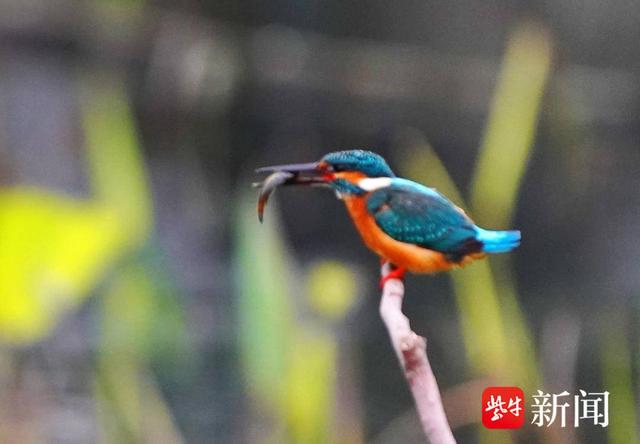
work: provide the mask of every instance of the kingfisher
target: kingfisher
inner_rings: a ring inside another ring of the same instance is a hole
[[[520,245],[521,235],[519,230],[494,231],[478,227],[466,213],[433,188],[396,176],[383,157],[371,151],[359,150],[349,150],[329,153],[316,162],[273,166],[259,168],[256,173],[271,173],[269,177],[256,185],[262,188],[258,204],[258,215],[261,222],[268,197],[278,185],[303,185],[327,187],[334,191],[338,199],[343,201],[354,224],[366,246],[381,258],[382,263],[389,262],[393,270],[381,278],[380,286],[390,279],[403,279],[406,272],[421,273],[437,273],[463,266],[488,254],[509,252]]]

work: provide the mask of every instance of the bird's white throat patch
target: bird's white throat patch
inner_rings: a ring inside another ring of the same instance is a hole
[[[382,177],[380,178],[365,178],[358,181],[357,186],[368,192],[374,191],[378,189],[387,187],[391,185],[392,179],[388,177]]]

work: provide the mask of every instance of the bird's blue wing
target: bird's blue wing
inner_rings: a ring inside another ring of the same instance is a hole
[[[413,244],[445,253],[454,258],[459,258],[471,252],[480,250],[482,246],[476,239],[477,229],[473,222],[457,207],[443,196],[434,190],[404,179],[393,179],[390,186],[373,191],[367,197],[367,209],[374,218],[378,226],[391,237],[399,241]]]

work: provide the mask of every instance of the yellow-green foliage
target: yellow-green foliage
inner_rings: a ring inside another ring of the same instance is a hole
[[[600,350],[603,381],[601,387],[610,392],[609,401],[609,424],[607,428],[608,439],[611,444],[639,443],[637,423],[635,392],[633,388],[632,359],[629,341],[625,333],[626,323],[619,321],[625,318],[624,314],[612,312],[608,318],[609,319],[600,339]]]
[[[270,433],[258,438],[262,443],[288,442],[307,444],[333,442],[337,439],[334,425],[336,372],[338,356],[338,345],[332,324],[343,319],[354,305],[356,292],[355,277],[347,267],[337,261],[323,261],[313,265],[306,280],[303,274],[294,264],[294,260],[281,236],[275,208],[269,212],[270,216],[262,226],[257,221],[254,193],[244,193],[241,197],[236,219],[238,228],[235,269],[238,303],[238,326],[243,373],[257,416],[266,417]]]
[[[85,105],[88,162],[95,198],[79,199],[57,194],[48,190],[21,187],[5,189],[0,194],[0,292],[3,296],[3,302],[0,306],[0,340],[16,344],[39,340],[49,333],[63,314],[78,305],[93,289],[109,267],[126,254],[146,241],[150,228],[150,201],[146,187],[146,180],[126,99],[120,90],[102,86],[97,95],[92,95],[93,89],[88,89]]]
[[[31,188],[16,188],[0,191],[0,292],[2,299],[0,306],[0,341],[16,344],[20,344],[41,339],[54,327],[62,314],[79,304],[93,287],[104,271],[122,251],[125,244],[126,235],[113,210],[97,203],[80,201]]]

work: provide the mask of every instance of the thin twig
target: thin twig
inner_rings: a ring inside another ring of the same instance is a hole
[[[402,313],[402,303],[404,295],[404,285],[402,281],[397,279],[389,279],[384,286],[380,306],[380,314],[388,330],[393,347],[397,355],[415,401],[419,418],[426,437],[431,444],[443,444],[456,443],[446,417],[437,383],[426,354],[426,339],[418,335],[411,330],[408,318]],[[390,264],[385,264],[380,271],[384,277],[391,269]]]

